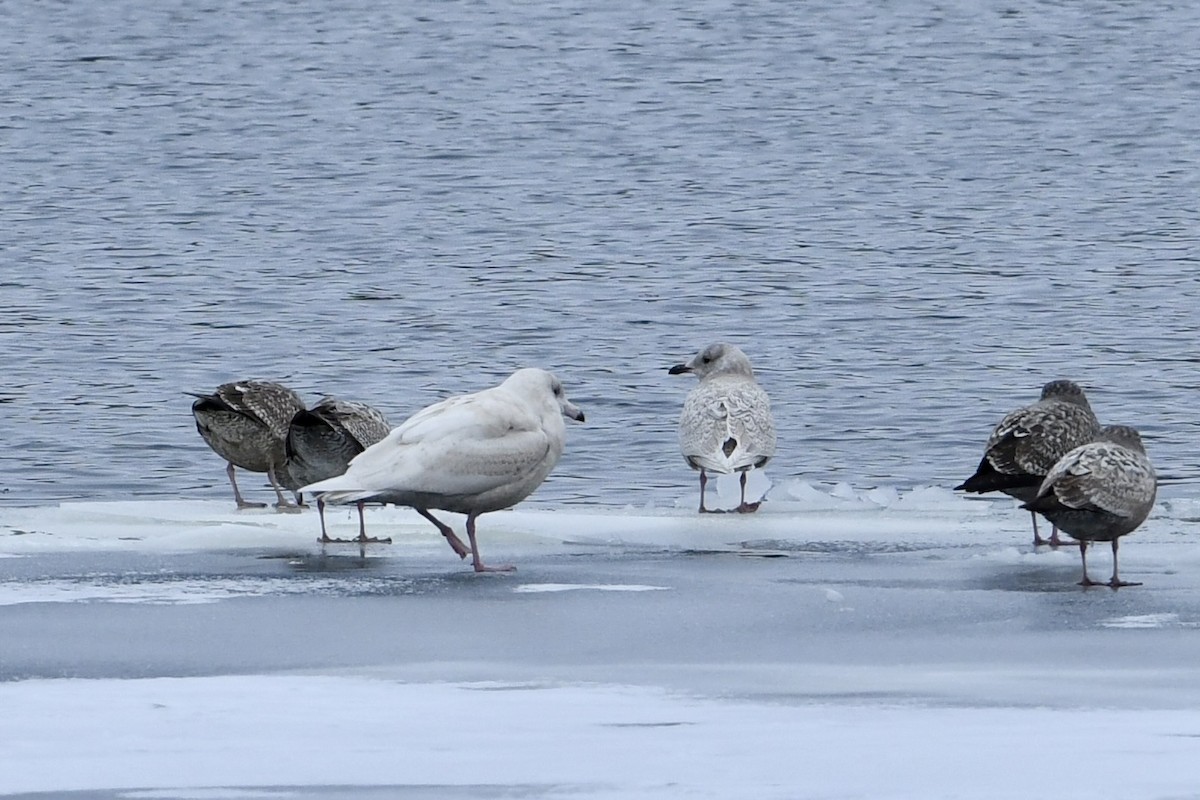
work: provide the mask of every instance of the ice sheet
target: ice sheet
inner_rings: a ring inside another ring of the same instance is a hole
[[[722,701],[629,686],[518,684],[412,684],[348,677],[297,676],[233,677],[123,681],[34,681],[0,686],[0,704],[6,709],[6,746],[0,753],[0,792],[130,789],[112,796],[198,798],[296,796],[287,787],[392,787],[401,798],[421,787],[441,788],[431,796],[486,796],[595,799],[704,797],[811,798],[1000,798],[1193,797],[1200,773],[1195,754],[1200,718],[1194,711],[1132,711],[841,705]]]
[[[939,487],[904,489],[778,485],[758,514],[698,516],[685,500],[674,508],[515,510],[483,516],[479,533],[490,554],[518,565],[516,574],[476,576],[451,553],[432,526],[407,509],[368,509],[372,532],[394,538],[391,546],[318,545],[315,513],[236,512],[220,501],[76,503],[0,510],[0,631],[0,793],[92,791],[87,797],[463,797],[631,798],[754,797],[886,798],[1191,797],[1200,783],[1194,744],[1200,736],[1200,601],[1194,499],[1169,495],[1121,549],[1123,575],[1146,583],[1115,592],[1077,587],[1078,551],[1031,547],[1026,515],[1010,501],[967,499]],[[357,531],[352,509],[331,513],[335,535]],[[1109,568],[1106,547],[1090,558],[1099,576]]]

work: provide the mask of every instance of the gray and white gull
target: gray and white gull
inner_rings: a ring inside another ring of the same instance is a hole
[[[550,474],[563,452],[566,434],[563,416],[583,422],[584,414],[568,400],[559,380],[547,370],[528,368],[516,371],[496,387],[471,394],[452,397],[422,409],[351,461],[345,474],[301,487],[329,502],[342,503],[372,500],[410,506],[435,525],[461,559],[470,554],[475,572],[513,570],[512,566],[490,567],[482,563],[476,537],[476,519],[482,514],[511,507],[531,494]],[[433,509],[465,514],[469,548],[448,526],[432,515]]]
[[[699,377],[699,383],[686,397],[679,424],[679,441],[681,452],[687,464],[700,473],[700,513],[709,513],[704,502],[708,471],[723,474],[740,473],[741,496],[737,511],[745,513],[756,511],[761,503],[747,503],[745,497],[746,477],[749,470],[765,466],[776,451],[776,433],[768,395],[756,381],[750,361],[742,350],[730,343],[718,342],[707,346],[687,363],[675,365],[668,370],[671,375],[691,373]]]
[[[954,489],[979,494],[999,491],[1027,503],[1036,496],[1044,478],[1058,460],[1074,448],[1092,441],[1099,434],[1100,426],[1081,387],[1070,380],[1056,380],[1044,384],[1039,401],[1011,412],[1004,416],[991,434],[976,472]],[[1038,530],[1036,514],[1031,511],[1035,545],[1049,544],[1056,547],[1062,544],[1055,526],[1049,540],[1042,539]]]
[[[1079,541],[1083,573],[1080,585],[1087,586],[1100,584],[1089,577],[1086,562],[1086,548],[1091,541],[1111,541],[1113,568],[1111,579],[1105,584],[1114,588],[1139,584],[1120,580],[1117,559],[1119,538],[1135,530],[1146,520],[1155,502],[1157,484],[1156,473],[1146,453],[1139,432],[1132,427],[1113,425],[1104,427],[1095,441],[1073,449],[1064,455],[1049,471],[1036,494],[1024,507],[1042,514],[1059,528]]]
[[[383,414],[366,403],[324,397],[310,409],[298,411],[291,420],[286,440],[286,465],[280,477],[288,488],[297,490],[306,485],[341,475],[345,472],[351,460],[366,449],[386,437],[391,428]],[[366,536],[362,501],[358,504],[359,534],[355,541],[359,543],[391,541]],[[325,501],[318,497],[317,504],[321,525],[321,543],[345,541],[328,537],[324,516]]]
[[[207,444],[228,463],[227,474],[233,490],[238,509],[264,507],[265,503],[250,503],[243,498],[235,480],[235,466],[248,471],[266,473],[278,499],[276,506],[280,511],[295,511],[298,507],[283,497],[280,476],[286,460],[286,440],[289,424],[296,413],[304,409],[304,403],[295,392],[279,383],[264,381],[242,381],[223,384],[210,393],[187,393],[197,398],[192,405],[192,411],[198,431]]]

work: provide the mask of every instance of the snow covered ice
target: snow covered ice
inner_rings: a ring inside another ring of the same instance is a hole
[[[1200,733],[1200,669],[1194,628],[1200,623],[1200,555],[1186,531],[1200,508],[1191,498],[1166,496],[1122,550],[1122,569],[1147,585],[1119,590],[1077,587],[1078,552],[1028,546],[1025,516],[1012,500],[970,500],[938,487],[861,489],[794,482],[775,486],[758,515],[696,515],[687,496],[671,509],[522,508],[493,514],[489,550],[520,565],[515,575],[475,575],[449,552],[435,529],[406,508],[368,508],[368,525],[393,546],[320,546],[316,515],[231,510],[225,501],[87,502],[0,511],[0,708],[4,708],[0,792],[118,798],[307,797],[815,797],[870,798],[1188,797],[1200,783],[1195,744]],[[330,512],[331,535],[356,532],[354,510]]]

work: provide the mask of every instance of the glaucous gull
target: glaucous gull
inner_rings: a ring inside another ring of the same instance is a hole
[[[511,507],[531,494],[544,481],[559,460],[565,444],[564,416],[583,422],[584,414],[566,398],[561,382],[552,374],[539,368],[519,369],[498,386],[475,393],[452,397],[422,409],[351,461],[345,474],[302,487],[334,503],[374,500],[412,507],[437,527],[461,558],[471,554],[475,572],[511,570],[512,566],[488,567],[482,561],[476,539],[476,519],[482,514]],[[469,548],[457,537],[452,529],[432,515],[433,509],[465,514]]]

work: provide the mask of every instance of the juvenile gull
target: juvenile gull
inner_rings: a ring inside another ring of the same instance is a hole
[[[1056,380],[1045,384],[1039,401],[1009,413],[997,425],[987,443],[984,453],[975,474],[954,489],[974,493],[1000,491],[1023,502],[1033,500],[1046,475],[1058,460],[1069,451],[1094,439],[1101,429],[1081,387],[1070,380]],[[1062,544],[1055,526],[1049,540],[1043,540],[1038,531],[1036,514],[1031,512],[1034,532],[1034,546],[1049,544],[1056,547]]]
[[[290,423],[286,441],[286,485],[295,491],[306,485],[341,475],[345,472],[351,460],[370,446],[382,440],[390,432],[390,426],[382,413],[367,404],[325,397],[312,408],[296,412]],[[362,500],[357,503],[360,525],[358,543],[391,541],[366,536]],[[328,538],[324,517],[324,499],[316,498],[321,525],[321,542],[347,541]]]
[[[244,381],[223,384],[210,394],[187,392],[198,399],[193,402],[192,409],[198,431],[208,445],[228,463],[227,472],[238,508],[264,507],[265,503],[251,503],[244,500],[235,481],[235,466],[251,472],[265,472],[278,497],[276,507],[280,510],[294,511],[296,506],[284,498],[277,473],[282,470],[286,457],[285,442],[290,421],[296,413],[304,408],[304,403],[294,391],[278,383],[262,381]]]
[[[1157,482],[1155,472],[1147,456],[1138,431],[1130,426],[1104,426],[1097,440],[1071,450],[1052,467],[1034,498],[1023,506],[1042,514],[1059,528],[1079,541],[1083,572],[1080,586],[1098,585],[1087,576],[1086,549],[1090,541],[1111,541],[1114,571],[1108,585],[1114,588],[1141,584],[1119,580],[1117,559],[1119,538],[1133,531],[1145,521],[1155,503]]]
[[[475,523],[479,515],[515,505],[534,491],[547,477],[561,456],[565,441],[563,415],[582,422],[585,415],[568,400],[558,379],[546,370],[529,368],[516,371],[498,386],[479,392],[450,398],[419,411],[377,443],[353,459],[344,475],[301,487],[334,503],[374,500],[410,506],[435,525],[462,559],[470,552],[475,572],[513,570],[512,566],[490,567],[483,565],[477,545]],[[465,514],[469,548],[430,510],[442,510]]]
[[[742,350],[731,344],[719,342],[708,346],[688,362],[670,367],[669,374],[695,373],[700,382],[686,397],[679,425],[680,448],[685,461],[700,473],[700,513],[709,513],[704,504],[708,471],[724,474],[740,472],[741,499],[737,511],[745,513],[756,511],[761,502],[747,503],[745,499],[746,474],[750,469],[763,467],[776,452],[776,436],[768,395],[756,382],[750,362]]]

